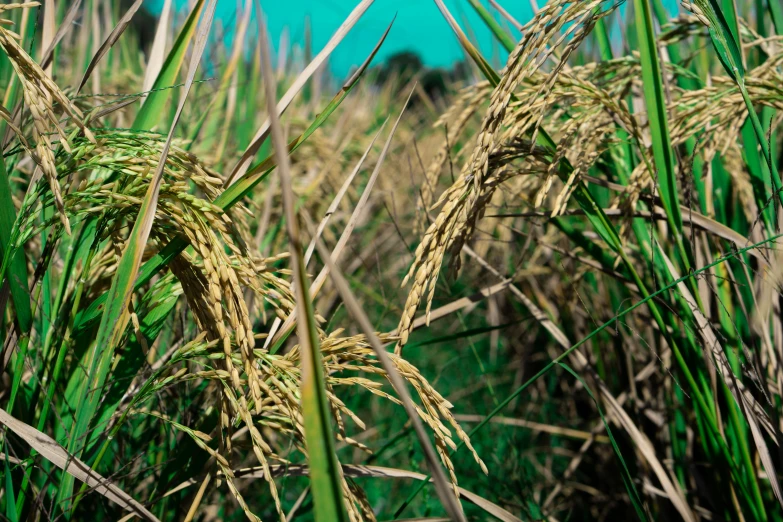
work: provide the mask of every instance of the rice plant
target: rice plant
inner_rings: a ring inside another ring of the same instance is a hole
[[[387,520],[413,516],[418,520],[783,520],[783,492],[780,487],[781,322],[777,249],[782,219],[780,127],[783,104],[783,11],[777,1],[686,0],[674,15],[661,1],[549,0],[523,25],[496,1],[466,1],[509,56],[503,68],[494,66],[442,0],[434,0],[469,62],[465,80],[452,80],[445,95],[432,98],[409,73],[396,77],[374,72],[375,56],[394,24],[367,49],[355,49],[357,68],[346,78],[331,78],[327,59],[373,3],[362,0],[321,50],[281,40],[272,53],[261,1],[240,2],[227,39],[214,16],[217,0],[197,0],[181,13],[166,1],[151,42],[144,46],[137,25],[144,2],[49,1],[0,5],[0,140],[0,311],[2,315],[2,500],[8,520]]]

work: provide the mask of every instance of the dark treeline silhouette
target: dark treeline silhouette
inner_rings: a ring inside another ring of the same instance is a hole
[[[468,69],[463,62],[458,62],[449,70],[441,68],[429,68],[422,61],[419,55],[411,51],[401,51],[390,56],[383,64],[378,67],[375,79],[376,84],[384,85],[391,81],[396,82],[398,88],[403,88],[413,80],[417,80],[429,97],[433,99],[439,99],[448,93],[448,86],[458,84],[468,79]]]
[[[138,37],[140,47],[145,53],[149,52],[151,46],[155,35],[158,20],[156,16],[152,13],[143,5],[136,13],[131,20],[130,27],[131,31]],[[120,12],[125,12],[132,5],[134,0],[120,0]]]

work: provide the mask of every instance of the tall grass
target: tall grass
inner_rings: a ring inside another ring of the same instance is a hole
[[[178,15],[167,2],[148,54],[141,58],[134,18],[143,4],[84,0],[0,5],[0,85],[4,86],[0,126],[0,312],[3,318],[2,499],[8,520],[115,520],[130,516],[151,520],[383,520],[404,518],[474,520],[783,520],[779,449],[783,344],[780,305],[780,115],[783,108],[783,42],[780,6],[773,1],[686,1],[673,16],[659,0],[627,2],[550,0],[523,26],[496,2],[468,1],[509,57],[503,69],[494,68],[444,2],[435,1],[479,82],[454,83],[444,97],[432,98],[407,75],[374,82],[373,58],[393,25],[373,48],[355,49],[358,68],[346,79],[329,78],[328,56],[373,3],[362,0],[321,51],[282,42],[272,58],[258,2],[244,1],[237,7],[234,43],[227,45],[212,15],[216,1],[199,0]]]

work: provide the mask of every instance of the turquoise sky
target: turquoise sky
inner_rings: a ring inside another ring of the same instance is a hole
[[[412,50],[419,54],[424,62],[431,67],[448,67],[463,59],[463,53],[452,32],[432,0],[376,0],[363,17],[331,56],[330,67],[333,73],[339,77],[345,76],[351,68],[364,60],[396,13],[397,18],[391,31],[375,62],[379,63],[386,57],[402,50]],[[288,28],[291,43],[304,41],[304,18],[310,16],[315,52],[319,51],[360,0],[260,0],[262,9],[266,13],[273,42],[276,48],[284,26]],[[467,0],[443,0],[464,29],[470,27],[483,52],[495,65],[504,63],[507,55],[497,44]],[[500,0],[501,5],[523,24],[533,16],[529,0]],[[229,26],[235,22],[238,6],[244,0],[219,0],[217,16]],[[159,12],[164,0],[146,0],[143,5],[154,12]],[[676,11],[676,0],[663,0],[670,10]],[[175,0],[175,4],[186,5],[188,0]],[[489,6],[487,0],[482,0],[482,5]],[[626,10],[621,5],[621,14]],[[513,31],[515,38],[520,35]],[[546,0],[539,0],[540,5]]]
[[[403,50],[412,50],[418,53],[426,64],[433,67],[447,67],[464,58],[453,34],[432,0],[376,0],[363,17],[331,56],[330,65],[334,75],[344,76],[352,66],[361,63],[375,44],[396,13],[397,18],[387,40],[376,59],[376,63],[390,55]],[[319,51],[360,0],[261,0],[261,6],[267,16],[271,35],[276,47],[283,28],[288,27],[291,42],[304,42],[304,17],[310,16],[315,51]],[[492,37],[466,0],[444,0],[452,13],[464,28],[466,19],[475,32],[476,39],[489,58],[495,52],[500,60],[505,60],[506,55],[499,50],[495,50]],[[522,24],[532,16],[529,0],[506,0],[502,3]],[[237,9],[237,0],[218,0],[218,15],[227,24],[234,22]],[[143,4],[154,12],[159,12],[164,0],[147,0]],[[181,0],[174,0],[183,6],[188,2]]]

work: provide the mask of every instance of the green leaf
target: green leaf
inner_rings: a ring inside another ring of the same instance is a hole
[[[780,1],[776,0],[768,0],[767,4],[770,15],[773,21],[774,28],[777,35],[783,35],[783,5]]]
[[[501,26],[497,21],[481,3],[477,0],[468,0],[471,5],[487,26],[498,41],[499,41],[506,51],[510,53],[516,45],[513,39]]]
[[[12,386],[7,409],[12,410],[21,382],[23,371],[23,365],[26,355],[30,332],[33,325],[33,318],[28,287],[27,269],[24,250],[20,248],[15,248],[12,240],[14,225],[16,218],[15,207],[13,203],[10,182],[6,169],[4,160],[0,153],[0,256],[2,256],[2,267],[0,271],[0,287],[4,284],[6,273],[14,307],[17,324],[21,333],[18,343],[18,348],[14,365]],[[4,316],[5,311],[0,309],[0,317]],[[1,125],[0,130],[4,129],[5,125]]]
[[[666,101],[664,95],[662,75],[649,0],[634,0],[634,8],[642,71],[643,89],[649,124],[658,185],[661,199],[667,215],[667,219],[678,244],[682,244],[682,218],[680,212],[674,151],[669,130]],[[686,267],[691,265],[689,257],[683,256]]]
[[[19,521],[15,500],[13,480],[9,464],[9,457],[7,443],[7,438],[4,442],[4,449],[5,457],[4,462],[5,484],[5,489],[6,517],[10,522],[15,522]]]
[[[185,57],[186,50],[193,36],[202,10],[205,4],[205,0],[197,0],[190,14],[186,20],[153,85],[150,92],[136,116],[132,125],[132,129],[148,131],[153,129],[158,122],[171,95],[171,89],[167,88],[176,84],[178,75]]]
[[[711,39],[720,60],[729,76],[736,81],[744,80],[745,72],[741,52],[735,38],[734,33],[716,0],[696,0],[696,4],[702,11],[706,18],[709,22],[707,27],[710,33]]]

